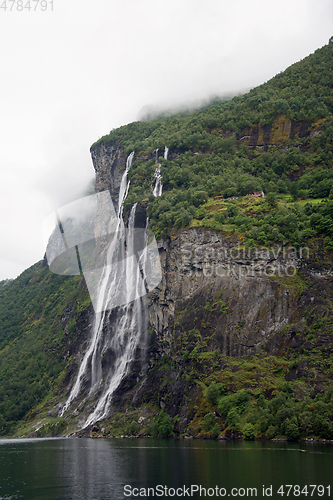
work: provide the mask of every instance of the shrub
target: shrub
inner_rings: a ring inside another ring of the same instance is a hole
[[[203,425],[202,424],[203,429],[207,432],[212,429],[215,419],[215,414],[213,413],[209,413],[204,416]]]
[[[285,423],[285,434],[288,440],[297,440],[299,437],[300,433],[297,419],[295,416],[290,419],[288,418]]]
[[[219,399],[218,404],[218,410],[221,415],[225,417],[226,417],[233,406],[234,406],[235,402],[235,396],[233,395],[229,395],[227,396],[223,396]]]
[[[243,413],[245,410],[249,401],[251,396],[250,395],[246,390],[242,389],[243,390],[239,390],[236,394],[236,406],[240,413]]]
[[[266,194],[266,200],[268,204],[271,208],[275,208],[277,205],[276,198],[276,194],[272,192]]]
[[[237,215],[238,214],[238,210],[239,210],[237,206],[234,204],[232,204],[228,206],[227,212],[229,217],[233,217]]]
[[[227,419],[228,424],[230,432],[231,431],[233,431],[239,428],[239,424],[240,416],[236,409],[237,408],[230,408],[232,409],[228,412]]]
[[[173,419],[167,414],[165,410],[162,410],[159,415],[157,420],[158,434],[159,436],[164,437],[168,437],[172,435],[173,433]]]
[[[255,428],[253,424],[251,423],[246,423],[243,428],[243,435],[245,440],[254,440],[255,438]]]
[[[218,222],[219,223],[223,224],[225,221],[225,215],[222,213],[217,213],[215,214],[214,215],[214,220]]]
[[[136,422],[133,421],[128,424],[124,430],[125,434],[134,436],[138,434],[140,430],[140,425]]]
[[[148,427],[146,433],[154,437],[170,437],[173,433],[174,421],[166,412],[164,408],[159,414],[157,420]]]
[[[217,384],[216,382],[212,382],[206,390],[205,392],[205,396],[211,404],[216,405],[220,396],[224,393],[224,388],[223,384]]]
[[[266,432],[266,435],[268,439],[272,439],[277,436],[278,432],[278,428],[276,426],[270,425]]]
[[[213,425],[212,433],[213,437],[218,437],[221,431],[219,426],[218,423],[215,423],[214,427]]]
[[[196,346],[192,351],[190,355],[191,359],[193,359],[193,361],[197,361],[198,359],[198,350]]]

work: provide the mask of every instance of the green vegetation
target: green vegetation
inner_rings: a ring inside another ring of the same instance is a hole
[[[174,360],[182,365],[181,377],[191,387],[195,386],[202,393],[193,400],[189,398],[186,402],[191,421],[187,430],[194,436],[213,437],[218,430],[228,438],[238,438],[242,436],[246,439],[263,438],[278,439],[284,436],[289,440],[306,438],[323,439],[332,439],[333,421],[333,355],[332,278],[317,279],[312,277],[305,271],[291,277],[270,277],[269,281],[277,291],[277,297],[287,292],[291,303],[297,304],[297,309],[293,309],[292,323],[277,330],[255,354],[246,353],[240,355],[237,346],[250,342],[251,329],[255,329],[255,324],[248,319],[242,323],[241,315],[233,311],[239,302],[236,289],[232,289],[233,296],[228,300],[228,289],[217,291],[207,290],[205,295],[190,297],[178,302],[173,345]],[[257,319],[267,314],[265,294],[267,290],[263,293],[258,289],[249,305],[254,304],[258,312]],[[310,425],[305,425],[305,418],[310,419],[308,412],[312,412]],[[231,349],[232,332],[238,336],[233,338],[236,345]],[[286,407],[285,418],[277,410]],[[163,389],[172,393],[172,385]],[[242,313],[245,300],[240,302]],[[221,336],[225,331],[229,332],[225,338]],[[172,379],[175,375],[170,373],[168,379]],[[223,311],[219,310],[222,302],[224,306]],[[320,427],[318,421],[326,422]]]
[[[173,435],[174,421],[167,413],[164,409],[159,414],[157,420],[152,425],[148,427],[147,431],[148,435],[155,437],[169,437]]]
[[[275,198],[275,206],[271,206],[268,195],[265,199],[251,199],[246,198],[229,201],[213,201],[201,206],[203,217],[200,221],[195,219],[191,221],[191,225],[195,227],[201,226],[219,231],[231,232],[239,235],[247,247],[262,245],[270,247],[287,245],[291,245],[297,248],[307,245],[313,238],[324,238],[326,249],[333,251],[333,225],[332,221],[333,207],[333,201],[328,199],[302,202],[294,202],[289,195],[281,195]]]
[[[224,388],[223,384],[217,384],[216,382],[212,382],[206,390],[205,395],[210,403],[213,404],[217,404],[219,397],[223,394],[225,389]]]
[[[133,203],[144,199],[149,201],[148,212],[150,226],[157,236],[164,236],[173,229],[190,225],[201,226],[242,235],[247,243],[260,245],[290,243],[296,246],[306,243],[314,237],[323,236],[328,249],[333,250],[331,216],[332,204],[326,200],[333,197],[332,147],[333,131],[333,105],[332,84],[333,46],[329,44],[248,93],[228,101],[215,99],[207,108],[170,116],[160,116],[151,121],[135,122],[115,130],[97,142],[117,141],[127,152],[135,151],[136,158],[130,171],[131,187],[124,207],[126,212]],[[159,161],[163,178],[163,195],[154,199],[151,190],[157,147],[161,153]],[[266,200],[245,199],[245,195],[263,190],[266,195]],[[222,196],[226,199],[239,198],[215,204],[211,198]],[[169,149],[170,161],[163,159],[162,154],[165,144]],[[294,204],[298,200],[309,200],[305,207],[303,203]],[[324,199],[323,204],[314,203],[315,199]]]
[[[295,440],[308,437],[317,438],[333,439],[333,387],[324,392],[318,394],[312,399],[308,396],[300,401],[293,398],[290,391],[290,386],[286,384],[283,391],[277,393],[274,398],[266,398],[263,393],[253,393],[248,390],[241,389],[235,393],[220,397],[217,403],[218,411],[221,415],[220,424],[224,431],[239,431],[243,433],[244,438],[249,440],[260,437],[277,438],[284,436],[289,440]],[[204,416],[202,427],[204,431],[210,431],[216,419],[214,413],[208,413]]]
[[[216,99],[209,106],[197,111],[182,113],[171,116],[161,116],[151,121],[135,122],[111,131],[109,135],[102,137],[93,147],[101,141],[107,142],[118,141],[128,153],[132,151],[139,152],[158,148],[163,149],[166,144],[171,149],[185,151],[197,148],[201,151],[213,151],[217,153],[223,153],[232,151],[234,144],[234,138],[221,136],[220,131],[241,133],[244,128],[260,124],[264,126],[272,123],[279,115],[283,115],[296,122],[317,120],[330,118],[333,110],[332,95],[332,69],[333,53],[332,44],[328,44],[300,62],[293,65],[264,84],[257,87],[244,96],[235,97],[229,101]]]
[[[66,429],[67,428],[67,424],[66,420],[62,419],[58,419],[49,422],[41,426],[36,432],[36,436],[39,437],[55,437],[61,435]]]
[[[108,420],[95,423],[91,430],[90,435],[94,437],[106,436],[111,437],[129,436],[134,437],[172,437],[179,418],[177,415],[173,419],[164,409],[160,411],[152,405],[148,404],[135,409],[132,405],[123,412],[114,413]],[[46,425],[39,430],[39,434],[42,430],[43,435],[50,435],[55,426],[60,425],[64,426],[66,421],[62,420],[61,422],[56,421]]]
[[[23,272],[19,277],[0,288],[0,435],[9,435],[14,431],[19,421],[27,417],[32,410],[36,410],[39,404],[54,395],[54,391],[62,381],[66,364],[71,360],[66,355],[75,331],[75,319],[91,304],[85,288],[79,289],[80,277],[66,277],[53,274],[40,262]]]
[[[135,150],[135,159],[128,175],[131,181],[129,193],[124,205],[124,215],[136,201],[147,207],[150,227],[157,237],[173,235],[175,230],[185,227],[200,227],[222,232],[244,247],[261,246],[283,249],[291,245],[297,249],[308,245],[312,253],[311,258],[324,267],[333,249],[333,44],[329,44],[245,95],[228,100],[217,99],[202,109],[130,124],[114,130],[95,144],[114,142],[127,153]],[[145,401],[155,405],[149,409],[144,406],[113,415],[110,421],[96,424],[92,430],[93,435],[168,436],[181,433],[217,437],[222,433],[252,439],[265,436],[271,439],[285,436],[291,440],[308,437],[333,439],[333,407],[332,304],[329,278],[319,286],[309,276],[297,275],[289,279],[270,277],[276,289],[286,291],[294,297],[291,304],[302,327],[287,325],[278,334],[280,338],[278,357],[269,356],[264,350],[258,356],[236,359],[221,354],[221,327],[234,326],[235,338],[251,328],[246,315],[241,310],[236,322],[233,317],[232,295],[225,295],[222,290],[209,297],[204,292],[176,309],[174,338],[170,339],[170,355],[164,357],[152,368],[154,383],[147,390]],[[0,282],[0,435],[11,435],[34,419],[42,419],[36,435],[57,435],[66,432],[68,422],[57,418],[55,406],[76,369],[77,346],[82,344],[82,325],[89,315],[90,299],[80,277],[66,277],[52,274],[42,262],[25,271],[17,280]],[[157,198],[152,195],[157,147],[163,180],[163,195]],[[179,399],[173,402],[173,382],[186,394],[181,405],[183,424],[173,415],[180,404]],[[162,157],[165,145],[169,148],[168,160]],[[266,194],[264,199],[257,194],[262,191]]]

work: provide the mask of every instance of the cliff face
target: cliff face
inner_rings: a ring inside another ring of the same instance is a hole
[[[262,396],[273,403],[276,395],[290,394],[294,400],[303,402],[306,396],[314,397],[331,386],[333,374],[333,269],[324,242],[318,238],[309,242],[310,250],[280,247],[270,251],[260,246],[244,250],[237,235],[196,227],[170,231],[168,236],[157,241],[163,277],[158,286],[143,297],[140,311],[131,302],[123,316],[121,307],[105,311],[100,329],[95,327],[101,316],[95,315],[83,277],[62,277],[49,272],[46,262],[40,264],[12,284],[7,285],[15,303],[19,293],[24,305],[21,318],[26,334],[13,339],[13,328],[8,328],[8,349],[3,339],[2,365],[20,380],[21,375],[15,364],[22,343],[22,359],[29,351],[33,361],[36,344],[43,363],[36,375],[36,365],[32,363],[31,372],[39,383],[33,385],[38,389],[42,379],[44,392],[38,406],[31,403],[27,419],[16,435],[139,435],[154,434],[153,425],[166,414],[173,419],[173,432],[197,436],[204,433],[204,416],[214,413],[221,431],[229,432],[222,409],[208,401],[206,390],[213,382],[223,387],[227,398],[246,390],[252,399],[251,408],[257,408],[257,398]],[[116,208],[120,184],[127,158],[117,143],[108,144],[100,143],[92,150],[98,191],[110,190]],[[135,339],[134,345],[110,402],[105,411],[87,424],[88,419],[109,388],[113,372],[131,339]],[[94,386],[97,372],[89,361],[82,373],[80,388],[63,414],[63,409],[75,386],[83,362],[97,331],[102,342],[96,350],[101,375],[99,384]],[[147,201],[136,206],[135,227],[146,228]],[[142,318],[140,331],[126,327],[132,323],[133,317]],[[95,230],[98,236],[102,219],[98,211]],[[144,160],[154,160],[154,151],[140,158]],[[2,434],[10,434],[12,427],[7,423]],[[168,159],[176,158],[178,151],[171,151]],[[267,424],[266,428],[258,427],[258,435],[272,424]],[[31,306],[31,296],[37,298]],[[129,322],[122,329],[124,319]],[[49,392],[49,379],[53,385]]]
[[[225,239],[221,234],[193,229],[181,231],[176,237],[160,241],[160,254],[163,272],[162,283],[148,295],[149,325],[148,348],[149,368],[144,378],[122,398],[128,403],[133,400],[136,404],[151,400],[161,408],[166,407],[172,415],[180,414],[180,430],[189,429],[198,416],[203,416],[202,399],[204,385],[200,384],[200,380],[207,380],[213,376],[225,383],[229,390],[236,390],[239,384],[225,374],[231,369],[234,373],[237,365],[247,359],[286,356],[294,359],[292,367],[285,372],[286,379],[291,381],[304,380],[311,383],[315,392],[324,389],[331,376],[324,374],[302,355],[317,349],[327,361],[332,354],[331,312],[333,280],[331,270],[319,271],[315,264],[307,260],[294,258],[292,252],[277,258],[271,253],[253,253],[250,257],[238,251],[237,241]],[[268,374],[254,373],[254,380],[246,382],[245,387],[265,386],[266,395],[277,389],[263,381]],[[323,318],[327,326],[311,344],[307,341],[310,327]],[[163,367],[163,359],[168,364],[167,379]],[[302,390],[298,397],[304,397]]]
[[[266,251],[246,251],[240,248],[237,240],[228,239],[217,233],[193,228],[181,232],[173,241],[169,240],[161,242],[161,261],[164,272],[162,281],[159,287],[149,295],[150,322],[157,334],[172,342],[182,330],[195,330],[206,336],[210,337],[209,350],[217,349],[225,355],[237,357],[244,355],[256,354],[272,335],[285,325],[298,319],[302,325],[301,317],[297,319],[295,298],[277,285],[270,275],[291,276],[300,263],[290,252],[283,259]]]
[[[331,319],[332,283],[332,267],[323,268],[311,260],[305,249],[301,255],[293,248],[274,253],[264,249],[253,249],[246,251],[240,248],[237,238],[197,228],[190,228],[178,232],[158,242],[162,271],[162,280],[157,288],[150,292],[146,298],[148,306],[148,326],[145,367],[144,371],[138,355],[134,361],[130,372],[120,385],[113,398],[113,411],[131,403],[138,405],[149,402],[168,409],[171,415],[180,414],[180,429],[185,429],[195,417],[196,411],[187,401],[188,396],[193,401],[199,401],[203,391],[197,381],[216,371],[224,373],[228,370],[228,360],[270,355],[277,356],[285,355],[301,357],[305,350],[307,330],[318,318]],[[121,166],[125,164],[124,153],[114,144],[106,146],[102,142],[92,154],[99,190],[110,189],[113,199],[117,199],[117,187],[120,183]],[[317,391],[321,389],[327,377],[315,374],[307,361],[296,362],[286,375],[291,381],[303,377],[312,379]],[[332,336],[326,329],[310,347],[321,349],[327,357],[331,354]],[[166,359],[168,368],[167,377],[165,371]],[[143,218],[144,206],[139,217]]]
[[[107,143],[101,142],[98,146],[91,150],[91,154],[96,176],[96,192],[100,192],[108,189],[114,202],[117,206],[118,202],[119,189],[122,175],[121,169],[124,170],[126,162],[126,156],[117,143],[113,142]]]
[[[252,149],[262,149],[267,150],[270,145],[283,146],[289,141],[295,139],[296,135],[300,139],[307,137],[313,138],[320,135],[320,128],[321,120],[317,120],[317,122],[305,121],[296,122],[282,115],[279,115],[273,124],[263,125],[263,126],[259,124],[253,127],[247,127],[239,134],[236,137],[238,144],[243,144]]]

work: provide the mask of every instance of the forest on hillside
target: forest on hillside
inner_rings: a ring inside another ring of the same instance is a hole
[[[275,246],[292,245],[297,248],[308,245],[314,254],[320,241],[329,259],[333,248],[333,42],[244,95],[228,99],[216,99],[202,109],[170,115],[163,113],[155,118],[132,123],[114,130],[91,146],[95,149],[101,143],[115,142],[128,154],[135,151],[135,159],[128,174],[131,181],[129,193],[124,203],[124,215],[136,201],[147,207],[149,226],[159,238],[185,227],[202,227],[237,236],[244,246]],[[78,337],[82,334],[84,321],[88,322],[91,305],[88,293],[80,277],[67,277],[51,274],[45,263],[41,262],[25,271],[17,280],[0,282],[0,435],[13,434],[24,419],[32,419],[43,408],[54,407],[65,380],[68,366],[74,370]],[[332,390],[298,401],[293,398],[290,384],[285,383],[283,370],[267,361],[274,384],[282,389],[279,398],[271,399],[256,392],[228,391],[227,387],[207,382],[206,401],[211,405],[202,425],[202,432],[212,434],[217,430],[213,414],[218,408],[222,419],[218,425],[237,429],[243,425],[249,439],[262,433],[274,437],[283,433],[292,439],[313,434],[318,437],[333,438],[333,415]],[[314,327],[304,334],[310,346],[322,334],[328,336],[332,330],[330,319],[325,323],[312,319]],[[153,197],[154,173],[158,163],[162,174],[163,196]],[[317,367],[322,360],[322,352],[318,346],[317,358],[312,350],[304,353]],[[150,431],[152,435],[160,435],[159,424],[164,426],[166,416],[161,414]],[[325,359],[327,376],[333,371],[329,343]],[[198,362],[192,353],[182,360],[192,367]],[[295,132],[286,134],[282,131],[287,123]],[[247,373],[250,369],[245,362],[239,373]],[[195,369],[189,368],[189,380],[195,378]],[[260,371],[265,363],[261,360],[254,369]],[[132,430],[118,427],[119,432],[136,433]],[[258,140],[252,145],[251,138],[258,132]],[[169,150],[168,158],[163,158],[165,145]],[[169,420],[168,434],[176,423]],[[263,191],[265,196],[246,196]],[[168,363],[162,360],[160,368],[165,370]],[[274,416],[278,404],[281,408]]]
[[[246,245],[274,245],[291,244],[298,247],[317,237],[324,237],[326,250],[333,250],[333,168],[332,140],[333,135],[333,43],[329,43],[300,62],[296,63],[264,84],[241,96],[228,100],[217,99],[204,109],[167,116],[162,115],[152,120],[135,122],[112,131],[95,143],[115,141],[128,153],[134,150],[136,158],[129,173],[131,181],[129,195],[125,202],[125,212],[136,202],[147,201],[151,228],[159,238],[174,229],[190,225],[206,227],[221,231],[238,233]],[[279,138],[267,146],[251,147],[243,143],[244,132],[256,126],[277,129],[280,120],[289,120],[297,124],[305,124],[308,133]],[[156,199],[152,194],[156,158],[148,160],[142,157],[158,149],[164,194]],[[255,201],[245,195],[264,190],[265,199]],[[172,161],[165,160],[162,153],[166,145],[170,152],[176,152]],[[223,197],[224,201],[214,202],[214,197]]]

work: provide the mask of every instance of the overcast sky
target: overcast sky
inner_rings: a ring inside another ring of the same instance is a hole
[[[7,0],[7,10],[0,8],[0,125],[1,129],[0,166],[1,186],[0,209],[1,224],[0,279],[13,278],[43,257],[42,221],[52,210],[82,196],[94,175],[89,149],[92,143],[112,129],[135,120],[144,106],[172,106],[218,94],[241,91],[257,86],[327,43],[333,32],[333,0],[255,0],[250,1],[193,0],[53,0],[53,11],[49,0],[38,3],[31,0],[31,9],[18,10],[29,1]]]

